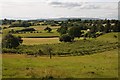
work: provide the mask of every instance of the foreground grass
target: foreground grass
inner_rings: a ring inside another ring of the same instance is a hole
[[[113,49],[115,50],[103,52],[98,54],[89,55],[81,56],[77,56],[59,57],[55,56],[50,59],[46,56],[38,57],[29,56],[25,55],[13,54],[4,54],[2,55],[3,59],[3,78],[41,78],[45,77],[62,78],[114,78],[118,77],[118,53],[117,49]]]

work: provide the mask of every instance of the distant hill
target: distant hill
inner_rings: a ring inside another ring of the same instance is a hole
[[[36,19],[41,21],[42,20],[50,20],[61,21],[65,21],[69,19],[75,19],[88,20],[100,20],[100,18],[50,18],[46,19]]]

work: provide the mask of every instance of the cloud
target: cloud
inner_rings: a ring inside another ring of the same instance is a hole
[[[58,17],[82,17],[87,16],[85,17],[90,17],[95,18],[93,17],[106,18],[116,18],[118,15],[118,3],[116,2],[80,2],[80,0],[64,0],[65,1],[61,0],[28,0],[30,1],[26,0],[25,1],[23,0],[3,0],[3,1],[0,6],[1,9],[0,10],[1,11],[2,8],[2,14],[0,14],[1,15],[3,16],[1,17],[12,18],[22,18],[22,17],[26,19],[27,17],[30,18],[41,18]],[[82,1],[84,0],[81,0]]]
[[[118,6],[116,4],[118,3],[113,2],[115,3],[109,2],[110,3],[104,2],[99,3],[101,2],[76,2],[78,3],[74,2],[59,2],[55,1],[57,2],[49,2],[48,4],[54,7],[58,7],[69,8],[67,9],[73,8],[86,9],[118,9]]]
[[[78,5],[78,3],[68,2],[69,3],[65,2],[50,2],[49,4],[56,7],[62,7],[71,8],[80,6],[83,5],[79,3]]]

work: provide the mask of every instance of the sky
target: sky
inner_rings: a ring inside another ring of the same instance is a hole
[[[82,17],[93,18],[101,18],[106,19],[104,18],[113,19],[118,19],[118,4],[119,0],[0,0],[0,18],[5,19],[3,18],[14,19],[32,19],[49,18],[64,18],[74,17],[78,18]]]

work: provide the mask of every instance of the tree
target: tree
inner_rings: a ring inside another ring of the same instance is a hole
[[[66,34],[68,29],[67,27],[61,27],[57,29],[57,33],[58,31],[62,36],[62,34]]]
[[[111,28],[110,30],[111,27],[110,20],[107,20],[106,26],[105,27],[105,31],[106,33],[110,32]]]
[[[82,34],[81,29],[80,27],[72,27],[68,30],[68,34],[72,37],[78,37],[78,39],[81,35]]]
[[[52,51],[53,51],[52,47],[51,47],[47,45],[47,46],[44,47],[45,51],[44,49],[45,53],[47,53],[49,56],[51,60],[52,58]]]
[[[91,28],[90,33],[94,34],[95,33],[98,31],[97,28],[98,27],[94,24]]]
[[[64,34],[59,37],[59,41],[60,41],[63,42],[61,41],[66,42],[71,42],[72,40],[71,36],[68,35],[68,34]]]
[[[52,30],[51,28],[47,27],[43,30],[47,31],[46,30],[49,32],[53,31]]]
[[[119,21],[115,21],[114,26],[112,28],[114,32],[120,32],[120,22]]]
[[[23,41],[21,38],[22,37],[16,37],[11,34],[8,34],[3,38],[2,43],[3,47],[8,48],[15,48],[20,45]]]
[[[30,23],[26,21],[21,21],[19,20],[15,22],[11,22],[13,23],[8,27],[27,27],[31,26],[31,23]]]

